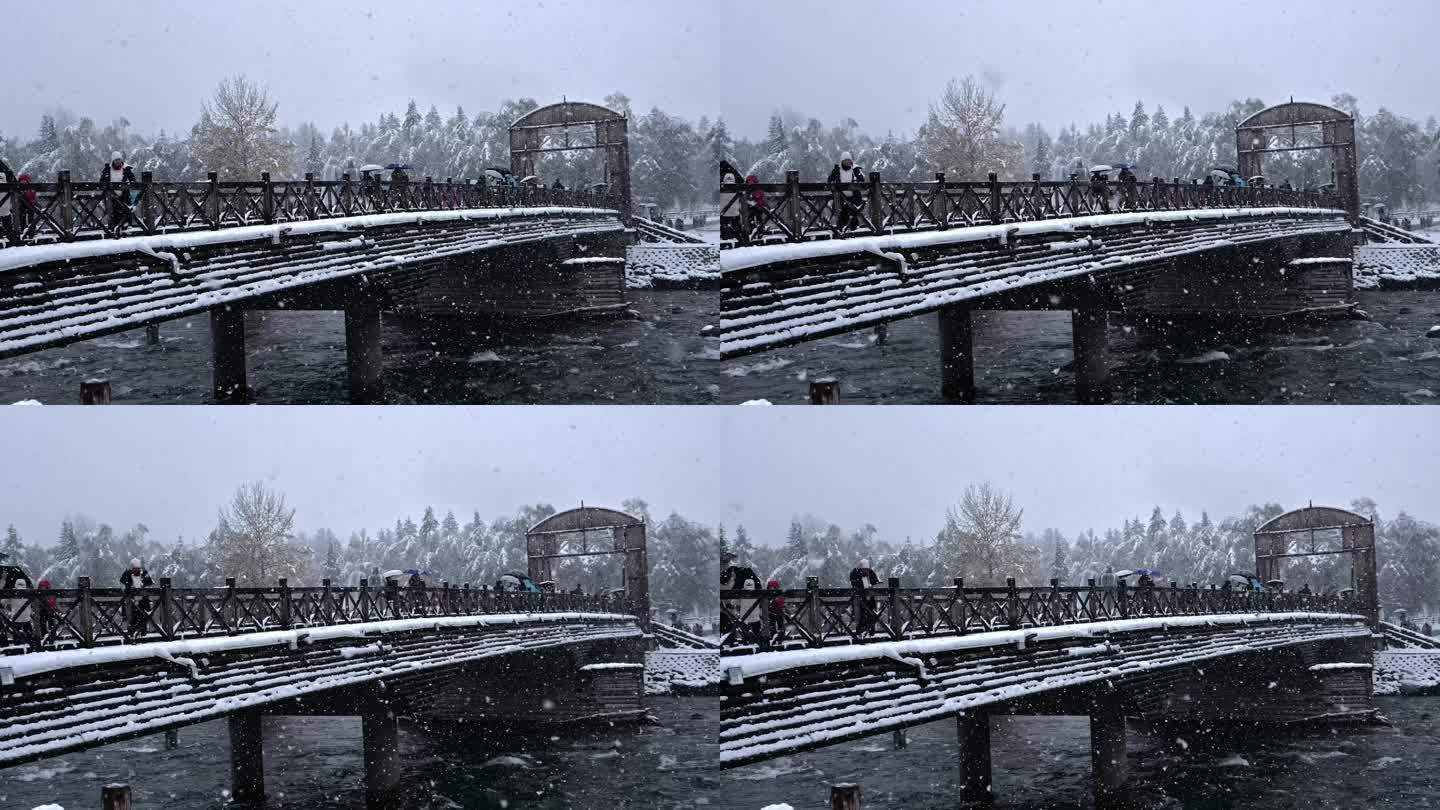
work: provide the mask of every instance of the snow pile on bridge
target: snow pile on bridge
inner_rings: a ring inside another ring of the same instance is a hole
[[[1355,262],[1354,285],[1357,289],[1394,289],[1435,285],[1440,284],[1440,245],[1369,244],[1355,247]]]
[[[646,694],[683,694],[710,693],[718,688],[720,680],[720,654],[718,650],[688,649],[659,649],[646,654],[645,687]]]
[[[1390,649],[1374,653],[1374,693],[1379,695],[1440,693],[1440,651],[1421,649]]]
[[[717,284],[720,277],[720,261],[718,245],[692,244],[639,244],[627,247],[626,270],[626,287],[637,289],[712,288]]]
[[[1236,220],[1282,216],[1344,215],[1343,210],[1272,207],[1247,209],[1240,208],[1134,212],[1053,219],[859,237],[745,247],[724,251],[720,262],[725,272],[779,262],[810,259],[860,253],[883,253],[972,242],[1048,234],[1083,232],[1090,229],[1115,226]]]

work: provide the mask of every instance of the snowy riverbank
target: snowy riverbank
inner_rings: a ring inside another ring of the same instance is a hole
[[[1374,660],[1374,694],[1379,695],[1393,695],[1398,694],[1411,695],[1440,694],[1440,650],[1396,649],[1376,652]]]

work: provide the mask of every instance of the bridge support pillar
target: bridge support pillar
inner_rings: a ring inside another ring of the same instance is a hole
[[[1126,731],[1124,711],[1118,700],[1106,699],[1097,704],[1092,710],[1090,716],[1090,740],[1092,760],[1092,785],[1097,803],[1117,797],[1121,794],[1128,775],[1126,756]]]
[[[973,338],[973,328],[970,309],[953,304],[938,311],[939,322],[941,363],[941,393],[943,401],[964,404],[973,404],[975,400]]]
[[[223,306],[210,309],[213,370],[213,396],[217,403],[243,403],[248,395],[246,377],[244,309],[233,306]]]
[[[1101,308],[1072,309],[1073,368],[1075,377],[1077,401],[1082,404],[1102,404],[1109,401],[1110,395],[1108,359],[1106,349],[1106,334],[1108,326],[1108,312]]]
[[[232,799],[238,803],[262,804],[265,800],[262,742],[261,713],[257,710],[251,709],[230,714],[227,719],[228,723],[231,754],[231,787]]]
[[[377,304],[367,301],[349,303],[344,310],[347,364],[351,404],[380,404],[384,401],[383,378],[383,357],[381,339],[381,313]]]
[[[957,716],[957,731],[959,740],[961,799],[962,806],[987,805],[993,801],[990,726],[989,713],[983,710],[972,710]]]
[[[362,715],[363,752],[367,806],[374,808],[384,807],[393,799],[400,780],[401,771],[398,741],[398,721],[394,714],[383,707]]]

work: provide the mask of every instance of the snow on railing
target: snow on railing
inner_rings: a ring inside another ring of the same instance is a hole
[[[149,171],[141,173],[139,182],[74,182],[64,170],[55,183],[10,183],[0,176],[0,211],[13,211],[13,228],[0,228],[0,245],[34,244],[270,224],[382,213],[509,207],[569,206],[619,209],[620,195],[610,192],[510,185],[482,181],[436,181],[429,177],[416,181],[352,180],[349,173],[334,181],[315,180],[310,173],[302,180],[272,180],[266,171],[257,181],[221,182],[213,171],[205,182],[156,182]]]
[[[1004,587],[965,587],[963,578],[956,579],[952,588],[899,588],[899,579],[891,578],[886,589],[819,588],[817,578],[809,577],[805,590],[721,590],[722,651],[744,654],[797,642],[809,647],[864,643],[1134,618],[1242,613],[1314,612],[1355,614],[1360,606],[1341,597],[1283,592],[1202,588],[1197,583],[1182,587],[1173,580],[1166,585],[1130,586],[1122,581],[1107,587],[1090,580],[1086,586],[1062,586],[1054,579],[1048,587],[1017,587],[1012,577]]]
[[[332,587],[328,578],[318,587],[291,587],[283,577],[275,587],[236,587],[236,580],[228,577],[224,588],[174,588],[169,578],[159,578],[159,587],[131,588],[93,588],[88,577],[80,577],[77,589],[0,589],[0,645],[34,650],[167,640],[421,617],[564,612],[599,612],[636,615],[638,607],[629,600],[604,596],[542,591],[502,591],[441,582],[438,587],[410,586],[390,578],[378,587],[361,578],[358,587]]]
[[[796,242],[927,229],[943,229],[1125,212],[1270,207],[1344,208],[1336,194],[1271,187],[1212,185],[1156,177],[1150,181],[1042,181],[1037,173],[1028,181],[1000,181],[994,172],[984,182],[947,181],[943,172],[932,182],[882,182],[880,172],[869,173],[867,182],[837,183],[801,183],[798,171],[787,171],[785,183],[721,184],[722,248],[777,241]]]

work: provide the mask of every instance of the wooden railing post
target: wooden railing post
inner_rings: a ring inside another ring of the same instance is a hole
[[[358,599],[361,622],[367,622],[370,620],[371,612],[371,598],[367,578],[361,578],[359,581],[359,590]]]
[[[317,204],[314,173],[308,172],[304,176],[305,183],[304,200],[304,207],[305,215],[307,220],[312,220],[316,219]]]
[[[291,629],[291,602],[290,604],[291,592],[287,578],[279,578],[278,582],[279,598],[279,619],[282,629],[288,630]]]
[[[879,234],[883,232],[883,224],[884,212],[881,176],[879,172],[871,171],[869,175],[868,196],[868,211],[871,222],[871,229],[873,233]]]
[[[810,647],[820,647],[822,641],[820,636],[822,627],[820,598],[818,593],[819,585],[819,577],[806,576],[806,628],[811,638]]]
[[[1033,218],[1037,220],[1044,219],[1044,206],[1038,201],[1042,200],[1044,193],[1041,186],[1041,174],[1038,172],[1032,172],[1032,191],[1030,204]]]
[[[153,183],[153,173],[149,171],[142,171],[141,176],[141,184],[140,201],[142,226],[146,234],[153,234],[155,230],[155,209],[153,196],[154,192]]]
[[[960,635],[966,634],[968,630],[968,620],[966,604],[963,598],[964,577],[958,577],[953,579],[953,585],[955,592],[955,597],[953,601],[954,611],[957,615],[953,617]]]
[[[889,577],[888,582],[888,623],[890,627],[890,635],[893,640],[900,640],[903,636],[901,629],[900,596],[899,592],[900,580],[896,577]]]
[[[800,174],[798,170],[791,170],[786,172],[786,185],[787,209],[786,213],[787,225],[790,232],[789,241],[795,242],[803,241],[802,206],[800,195]]]
[[[262,192],[261,203],[261,214],[264,224],[274,224],[275,220],[274,211],[274,186],[269,171],[261,171]]]
[[[63,170],[58,173],[58,194],[60,198],[60,215],[61,240],[66,241],[73,241],[75,237],[74,191],[70,171]]]
[[[1051,595],[1048,612],[1050,619],[1050,625],[1058,625],[1063,623],[1062,616],[1056,612],[1060,600],[1059,583],[1059,578],[1050,578]]]
[[[1004,214],[1002,202],[1001,188],[997,172],[988,172],[989,192],[989,213],[992,224],[1001,224],[1004,219]]]
[[[937,172],[935,176],[936,186],[936,192],[932,199],[932,209],[938,229],[949,229],[949,200],[945,189],[946,177],[944,172]]]
[[[78,618],[81,647],[90,647],[94,645],[95,639],[94,629],[93,598],[91,592],[91,578],[87,576],[81,576],[77,578],[78,598]]]
[[[1020,600],[1015,578],[1008,576],[1006,580],[1007,594],[1007,623],[1011,629],[1018,629],[1021,624],[1021,615]]]
[[[1121,618],[1129,618],[1130,609],[1126,581],[1118,578],[1116,588],[1116,597],[1118,610]]]
[[[319,609],[321,622],[326,625],[334,624],[333,620],[334,610],[331,580],[328,577],[321,580],[321,588],[322,590]]]
[[[234,636],[238,629],[239,606],[235,600],[235,577],[225,577],[225,599],[222,603],[225,607],[225,614],[223,618],[225,622],[225,636]]]
[[[342,174],[339,200],[342,213],[348,216],[354,211],[354,193],[350,174],[347,172]]]
[[[160,585],[160,591],[159,604],[157,608],[159,619],[160,630],[162,637],[168,640],[174,638],[174,619],[172,581],[171,577],[161,577],[159,581]]]
[[[460,613],[464,615],[470,615],[473,611],[472,593],[470,583],[467,582],[462,584],[461,593],[461,602]]]
[[[101,799],[102,803],[102,810],[131,810],[131,789],[128,783],[111,783],[103,786]]]
[[[212,230],[220,228],[220,199],[218,185],[218,172],[207,172],[208,187],[205,202],[205,214],[209,221],[209,225]]]

